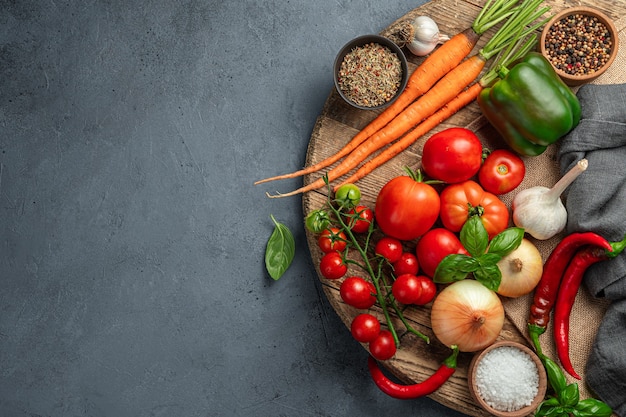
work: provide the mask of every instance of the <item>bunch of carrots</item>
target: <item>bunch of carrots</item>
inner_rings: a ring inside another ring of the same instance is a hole
[[[428,56],[411,75],[405,89],[397,99],[348,142],[341,150],[320,162],[295,172],[268,178],[255,182],[255,185],[276,180],[293,178],[318,172],[340,160],[339,164],[331,169],[323,176],[305,186],[284,194],[267,195],[272,198],[287,197],[318,189],[358,168],[354,173],[335,187],[359,180],[406,149],[417,140],[461,109],[476,99],[481,90],[495,81],[498,67],[506,66],[529,51],[534,45],[537,36],[532,33],[548,19],[535,23],[538,18],[548,11],[549,7],[538,8],[544,0],[522,0],[518,5],[518,0],[489,0],[474,21],[471,27],[455,35]],[[476,54],[468,57],[482,35],[488,30],[504,21],[498,30]],[[497,56],[490,70],[483,77],[478,78],[489,60]],[[359,167],[359,165],[375,152],[385,147],[380,153]]]

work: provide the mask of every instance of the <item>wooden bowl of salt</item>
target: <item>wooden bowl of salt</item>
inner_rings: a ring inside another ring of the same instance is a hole
[[[547,378],[545,369],[539,357],[527,346],[516,342],[508,341],[500,341],[491,345],[475,355],[469,365],[468,380],[469,389],[476,402],[485,410],[494,416],[503,417],[521,417],[533,414],[545,397],[547,388]]]

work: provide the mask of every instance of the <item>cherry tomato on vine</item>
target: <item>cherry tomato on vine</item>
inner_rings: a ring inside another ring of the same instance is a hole
[[[421,288],[421,294],[419,298],[413,304],[420,305],[425,305],[431,302],[435,298],[437,290],[437,286],[432,279],[428,277],[423,275],[418,275],[417,280]]]
[[[338,252],[331,252],[326,254],[321,258],[320,263],[320,271],[321,275],[328,279],[333,280],[338,279],[344,276],[347,272],[348,268],[343,259],[342,255]]]
[[[428,139],[424,145],[422,156],[422,167],[427,175],[433,178],[449,183],[458,183],[469,179],[476,174],[481,166],[483,153],[482,145],[478,137],[470,130],[458,127],[455,127],[446,129],[435,134]]]
[[[479,216],[481,221],[488,233],[490,239],[507,228],[509,221],[509,212],[507,206],[495,195],[486,191],[477,183],[471,180],[447,186],[441,193],[441,211],[440,215],[443,226],[454,232],[459,232],[469,217],[474,215]]]
[[[381,326],[379,320],[373,315],[367,313],[363,313],[356,316],[351,323],[351,333],[354,339],[362,343],[368,343],[375,339],[379,334],[381,330]]]
[[[375,246],[375,253],[383,257],[389,262],[393,264],[394,263],[401,259],[403,251],[402,243],[397,239],[391,237],[385,236],[378,241]]]
[[[374,305],[376,301],[376,290],[374,286],[371,282],[367,281],[360,277],[354,276],[350,276],[343,281],[340,287],[340,296],[345,303],[353,307],[360,309],[367,309]]]
[[[362,205],[358,205],[349,211],[347,216],[346,221],[351,230],[356,233],[364,233],[368,231],[371,224],[374,218],[374,214],[372,210],[366,206]]]
[[[484,161],[478,173],[478,179],[483,188],[487,191],[497,195],[508,193],[518,187],[524,179],[525,173],[525,165],[523,160],[516,154],[510,151],[503,149],[498,149],[490,153]]]
[[[327,212],[321,209],[312,211],[306,218],[305,221],[305,225],[308,230],[314,233],[320,233],[324,230],[330,226],[330,218]]]
[[[340,207],[345,209],[354,207],[359,204],[361,197],[361,192],[358,186],[351,184],[344,184],[339,187],[335,193],[335,203],[339,205]]]
[[[392,333],[388,330],[381,330],[377,337],[369,343],[369,349],[372,356],[378,360],[385,360],[389,359],[394,356],[397,350],[394,339]]]
[[[330,227],[332,228],[325,229],[320,235],[318,239],[318,246],[323,252],[328,253],[335,251],[342,251],[346,248],[347,244],[347,237],[343,231],[336,227]]]
[[[421,173],[409,171],[410,176],[400,176],[392,179],[383,186],[379,192],[374,210],[375,218],[378,226],[384,234],[400,240],[412,240],[421,236],[433,226],[439,216],[440,204],[439,194],[432,186],[422,181]]]
[[[399,260],[392,264],[393,268],[394,275],[397,277],[403,274],[411,274],[416,275],[419,270],[419,265],[418,261],[417,256],[410,252],[403,252]]]
[[[405,274],[398,276],[392,285],[392,293],[397,301],[403,304],[415,304],[420,298],[422,294],[422,285],[417,276],[412,274]]]
[[[433,278],[436,269],[440,262],[447,256],[451,254],[468,254],[457,235],[445,228],[433,228],[421,237],[416,246],[416,253],[419,265],[423,273]]]

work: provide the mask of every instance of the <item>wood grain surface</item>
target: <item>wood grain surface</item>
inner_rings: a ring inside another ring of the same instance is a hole
[[[450,351],[435,338],[430,327],[430,306],[407,308],[404,313],[411,325],[431,338],[431,343],[427,344],[412,334],[402,332],[403,327],[400,321],[396,323],[401,336],[401,348],[393,359],[385,362],[385,367],[401,381],[411,383],[422,381],[433,373]],[[415,143],[407,150],[357,183],[363,192],[363,202],[373,208],[376,195],[382,186],[393,177],[403,174],[403,167],[419,168],[422,147],[427,138],[438,131],[455,126],[463,126],[475,131],[485,146],[492,149],[504,147],[497,134],[483,118],[477,105],[472,103]],[[334,89],[330,94],[318,118],[312,133],[307,153],[306,166],[314,164],[337,151],[374,117],[377,112],[357,110],[344,103]],[[387,30],[400,21],[422,15],[431,16],[436,20],[442,33],[451,35],[470,26],[485,1],[453,0],[434,0],[399,17]],[[466,378],[469,363],[472,357],[472,353],[462,353],[459,358],[458,369],[451,379],[430,397],[444,405],[467,415],[478,416],[488,416],[471,398]],[[522,185],[523,189],[535,185],[551,186],[559,178],[555,147],[550,147],[546,153],[539,157],[526,159],[528,174]],[[545,4],[552,7],[550,15],[568,6],[583,5],[597,7],[616,20],[626,15],[626,2],[615,0],[578,1],[546,0]],[[339,295],[340,281],[329,281],[320,276],[325,294],[342,321],[348,326],[355,315],[362,312],[344,304]],[[514,323],[516,318],[510,316],[511,311],[507,309],[507,318],[499,339],[513,340],[528,344],[525,334]],[[310,212],[323,206],[328,198],[324,190],[304,194],[302,202],[305,216]],[[307,231],[307,238],[313,261],[317,268],[322,254],[316,246],[316,236]],[[549,253],[561,235],[548,241],[535,242],[544,256]],[[423,60],[411,55],[407,50],[411,71]],[[323,174],[305,175],[304,184],[312,182]],[[483,45],[492,32],[488,32],[479,42],[475,50]],[[413,250],[416,242],[405,242],[407,250]],[[382,318],[382,314],[375,306],[370,312]],[[504,195],[503,200],[509,205],[513,195]],[[354,269],[355,275],[362,272]]]

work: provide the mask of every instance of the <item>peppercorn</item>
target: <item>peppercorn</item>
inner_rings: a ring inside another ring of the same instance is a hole
[[[555,68],[570,75],[588,75],[596,72],[608,62],[614,43],[607,26],[596,17],[579,13],[576,13],[562,18],[553,24],[548,31],[545,40],[545,46],[548,59]]]

